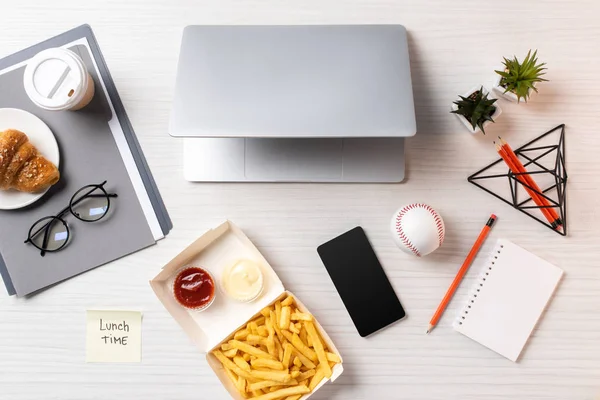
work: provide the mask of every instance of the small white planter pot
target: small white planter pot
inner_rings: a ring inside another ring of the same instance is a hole
[[[474,130],[473,128],[469,120],[468,120],[463,116],[459,114],[453,114],[457,117],[470,133],[474,135],[482,131],[480,129],[477,125]],[[502,114],[502,110],[496,102],[494,104],[496,110],[491,117],[495,122],[500,115]],[[462,96],[467,98],[475,92],[481,90],[482,86],[477,86],[472,88]],[[487,120],[483,125],[484,129],[493,122]],[[458,106],[453,103],[451,107],[452,111],[458,110]],[[489,91],[483,86],[483,93],[485,94],[489,94]]]
[[[505,88],[500,85],[500,82],[502,78],[500,75],[496,74],[497,78],[492,89],[494,94],[512,102],[519,102],[516,94],[510,91],[505,92]],[[522,100],[520,103],[528,101],[535,92],[530,89],[528,92],[527,100]]]

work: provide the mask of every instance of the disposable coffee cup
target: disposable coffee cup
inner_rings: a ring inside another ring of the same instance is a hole
[[[53,48],[40,52],[29,61],[24,72],[24,88],[31,101],[42,109],[53,111],[79,110],[89,104],[93,97],[95,92],[94,82],[81,58],[75,53],[67,49]]]

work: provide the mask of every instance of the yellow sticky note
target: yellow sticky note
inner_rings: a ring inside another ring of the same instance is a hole
[[[86,362],[95,363],[130,363],[141,362],[141,333],[142,313],[137,311],[97,310],[87,310],[86,348]]]

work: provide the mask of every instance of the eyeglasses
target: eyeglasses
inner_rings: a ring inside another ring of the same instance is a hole
[[[28,234],[28,238],[24,243],[30,243],[41,251],[40,255],[43,256],[48,252],[56,252],[62,249],[68,244],[70,237],[70,231],[67,223],[63,220],[63,216],[69,212],[79,220],[85,222],[97,222],[103,218],[108,214],[110,207],[110,198],[117,198],[117,194],[112,193],[108,194],[104,188],[107,181],[102,182],[104,183],[85,186],[78,190],[72,197],[69,203],[69,206],[60,211],[57,215],[44,217],[35,222],[31,227]]]

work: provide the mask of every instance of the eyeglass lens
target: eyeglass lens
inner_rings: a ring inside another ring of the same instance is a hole
[[[70,205],[72,214],[83,221],[93,222],[103,218],[108,211],[109,205],[109,201],[108,196],[104,189],[100,187],[84,187],[77,192],[73,197]]]
[[[45,217],[32,226],[30,233],[35,235],[31,239],[32,243],[38,248],[50,251],[55,251],[65,246],[69,238],[69,233],[65,222],[59,218],[53,217]]]

